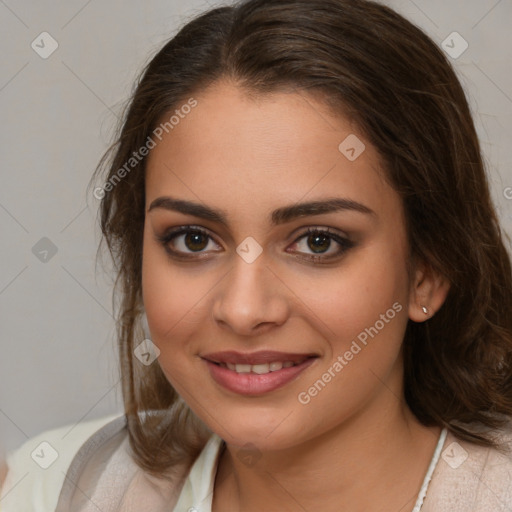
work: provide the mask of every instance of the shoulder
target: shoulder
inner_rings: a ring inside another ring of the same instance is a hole
[[[183,487],[188,480],[190,465],[194,462],[190,460],[180,462],[176,460],[172,468],[165,472],[157,475],[149,472],[139,466],[132,450],[126,424],[117,429],[115,421],[112,425],[107,425],[84,443],[68,470],[57,504],[56,512],[69,512],[73,511],[88,512],[118,512],[122,510],[126,512],[139,512],[143,510],[189,510],[190,504],[183,508],[174,506],[181,495]],[[204,472],[200,470],[200,475],[196,476],[192,485],[202,485],[204,478]],[[199,461],[208,457],[209,451],[204,449],[199,456]],[[201,463],[196,461],[196,466]]]
[[[470,512],[486,512],[490,510],[510,510],[512,506],[512,429],[509,424],[506,428],[497,433],[496,438],[500,444],[500,448],[493,448],[483,447],[460,439],[451,433],[447,435],[425,502],[425,512],[431,511]]]
[[[113,430],[117,433],[124,424],[124,415],[111,415],[96,420],[72,424],[49,430],[29,439],[20,447],[16,450],[8,453],[6,458],[7,472],[0,494],[0,508],[2,512],[45,512],[54,511],[67,472],[73,460],[85,445],[94,438],[103,438]]]

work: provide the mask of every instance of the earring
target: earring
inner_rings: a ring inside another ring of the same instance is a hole
[[[422,307],[423,314],[424,312],[427,316],[429,313],[427,307],[423,306]]]

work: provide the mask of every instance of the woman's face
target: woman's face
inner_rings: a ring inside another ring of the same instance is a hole
[[[323,105],[305,93],[273,94],[250,100],[236,86],[219,83],[194,98],[198,104],[192,108],[185,107],[149,155],[146,179],[146,213],[143,254],[143,298],[152,340],[161,352],[158,361],[169,381],[202,420],[229,443],[240,447],[249,442],[261,449],[285,448],[310,440],[357,418],[374,428],[394,406],[402,394],[402,364],[400,350],[406,326],[411,292],[406,269],[408,249],[402,204],[398,195],[384,180],[375,149],[348,120],[331,116]],[[172,231],[185,225],[191,231],[168,237]],[[184,211],[183,205],[194,204],[194,213]],[[331,209],[322,207],[332,200]]]

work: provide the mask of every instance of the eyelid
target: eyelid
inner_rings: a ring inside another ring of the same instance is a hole
[[[292,232],[290,236],[294,241],[306,234],[317,231],[320,232],[329,233],[329,235],[333,235],[342,238],[349,239],[350,237],[348,233],[342,230],[341,230],[327,226],[324,226],[316,224],[311,224],[307,225],[303,225]]]
[[[161,243],[165,245],[176,238],[184,234],[193,233],[198,233],[202,234],[210,239],[219,246],[222,246],[217,241],[215,236],[208,229],[198,225],[182,225],[167,229],[160,235],[155,235],[155,238]],[[199,255],[203,253],[195,253]]]

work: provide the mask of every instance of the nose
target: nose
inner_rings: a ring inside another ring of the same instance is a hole
[[[213,304],[213,317],[219,326],[241,336],[249,336],[266,332],[277,326],[284,324],[289,315],[290,302],[289,297],[289,290],[276,273],[268,265],[263,255],[259,256],[253,263],[248,263],[242,258],[237,255],[234,260],[233,267],[215,289],[217,294]]]

